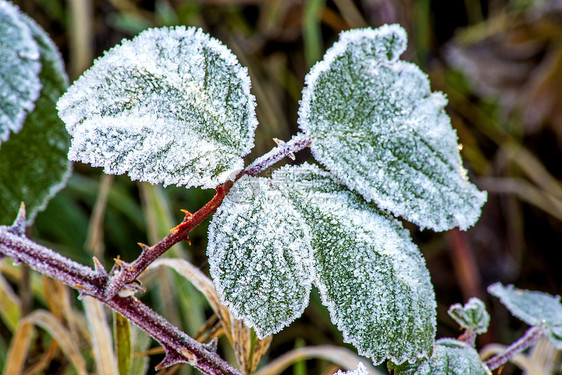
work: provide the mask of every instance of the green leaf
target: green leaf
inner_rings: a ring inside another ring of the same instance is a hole
[[[32,111],[41,89],[41,84],[38,76],[41,69],[40,55],[39,48],[30,29],[22,18],[18,8],[8,1],[0,0],[0,7],[0,127],[0,145],[9,138],[10,134],[19,132],[28,113]]]
[[[454,304],[449,308],[448,313],[462,328],[471,330],[477,334],[482,334],[486,332],[490,321],[490,317],[483,302],[477,298],[470,298],[467,303],[463,306],[459,304]]]
[[[380,207],[419,225],[437,230],[446,230],[457,226],[464,230],[474,224],[480,215],[481,208],[487,196],[469,183],[459,155],[457,137],[444,110],[446,100],[442,93],[431,93],[428,77],[413,64],[397,60],[406,47],[406,32],[398,25],[386,25],[378,29],[358,29],[341,33],[340,38],[326,53],[323,60],[314,66],[307,76],[299,113],[299,124],[302,130],[312,137],[311,149],[314,157],[347,186]]]
[[[107,174],[128,174],[133,179],[147,182],[212,188],[234,178],[243,167],[242,157],[248,154],[253,145],[254,131],[257,123],[247,70],[241,66],[234,55],[220,42],[195,28],[175,27],[148,30],[110,50],[74,83],[58,103],[59,113],[73,139],[69,155],[70,159],[102,167]]]
[[[237,318],[243,318],[247,325],[254,328],[260,340],[279,331],[301,315],[308,303],[311,286],[310,267],[310,238],[304,220],[281,194],[270,186],[267,179],[245,176],[235,184],[215,214],[209,228],[209,239],[207,253],[209,257],[210,272],[219,295],[223,303],[228,306]]]
[[[410,361],[429,356],[435,335],[435,303],[433,290],[423,258],[406,231],[399,222],[365,202],[361,197],[331,179],[329,174],[309,164],[296,167],[284,167],[275,172],[270,179],[245,176],[236,183],[217,212],[210,226],[208,251],[211,273],[221,298],[252,326],[257,327],[259,337],[278,331],[300,315],[307,304],[311,281],[319,288],[323,302],[329,309],[332,320],[344,334],[344,339],[356,346],[360,354],[371,357],[376,364],[389,357],[397,362]]]
[[[433,354],[429,360],[421,363],[413,364],[406,363],[401,365],[397,365],[389,362],[388,366],[390,370],[394,370],[395,375],[491,375],[492,373],[480,359],[476,350],[467,344],[453,339],[441,339],[436,342],[435,348]]]
[[[435,298],[429,275],[420,252],[411,241],[409,234],[398,221],[365,202],[361,197],[332,180],[330,174],[312,165],[281,168],[273,173],[272,178],[274,185],[287,196],[310,228],[314,261],[314,284],[319,288],[323,303],[328,307],[332,320],[343,333],[345,341],[354,345],[361,354],[371,358],[377,364],[389,357],[397,363],[429,356],[435,338]]]
[[[57,116],[55,103],[68,85],[67,79],[62,60],[54,44],[47,35],[33,20],[22,14],[19,19],[30,31],[40,51],[41,70],[39,77],[42,87],[40,95],[35,104],[35,109],[26,117],[23,128],[19,133],[11,135],[9,140],[3,143],[0,149],[0,224],[10,224],[18,212],[21,201],[25,202],[28,222],[32,222],[37,212],[44,208],[50,198],[64,186],[70,173],[70,164],[67,157],[69,139],[64,125]]]
[[[500,300],[513,315],[530,325],[544,328],[546,335],[557,348],[562,350],[562,305],[560,301],[560,296],[552,296],[546,293],[540,292],[517,289],[512,285],[504,286],[499,282],[488,287],[489,293],[499,298]]]
[[[124,375],[131,374],[132,350],[131,333],[129,321],[117,312],[114,312],[113,316],[114,318],[114,331],[116,351],[117,359],[118,371],[120,375]]]

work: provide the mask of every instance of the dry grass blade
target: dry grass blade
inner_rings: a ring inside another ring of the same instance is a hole
[[[543,335],[539,339],[535,346],[532,347],[530,351],[528,356],[531,362],[543,368],[545,373],[552,374],[557,374],[557,365],[561,364],[562,358],[562,350],[558,350],[552,343],[549,338]],[[522,375],[533,375],[530,373],[525,373]],[[561,369],[559,367],[558,371]]]
[[[525,148],[513,142],[507,142],[501,146],[506,155],[522,169],[532,181],[552,195],[558,198],[562,198],[562,186],[558,180],[552,176],[540,161],[530,152]]]
[[[98,301],[90,297],[83,298],[83,304],[85,308],[87,318],[90,328],[93,354],[94,354],[96,366],[96,372],[101,375],[118,375],[117,364],[117,360],[113,348],[111,329],[106,319],[103,309],[103,305]]]
[[[306,347],[295,349],[274,360],[259,370],[255,375],[277,375],[290,366],[298,361],[315,358],[327,360],[341,367],[346,370],[351,370],[356,368],[358,363],[362,363],[366,368],[369,375],[383,375],[378,371],[369,363],[348,349],[329,345],[324,346]]]
[[[549,375],[550,373],[545,371],[537,366],[537,364],[533,363],[528,357],[522,354],[518,354],[514,356],[508,361],[515,365],[519,368],[524,370],[528,375]],[[497,344],[489,344],[483,348],[480,352],[480,359],[483,361],[493,356],[502,352],[506,349],[506,346],[501,345]]]
[[[6,360],[6,366],[4,370],[4,375],[18,374],[23,373],[25,362],[29,350],[34,324],[46,330],[58,344],[76,370],[79,375],[87,375],[86,363],[78,349],[79,345],[74,341],[66,328],[50,312],[43,310],[36,310],[21,320],[19,325],[12,339]]]
[[[20,323],[13,336],[6,358],[6,365],[3,374],[6,375],[23,373],[25,362],[29,349],[33,328],[32,324],[19,321]]]
[[[70,290],[68,287],[59,281],[45,276],[42,277],[44,293],[49,310],[56,318],[67,325],[73,340],[78,341],[81,337],[88,341],[89,338],[89,334],[79,321],[80,315],[73,309],[71,301]]]
[[[562,200],[534,186],[525,180],[514,178],[483,178],[478,180],[480,188],[486,190],[491,193],[514,194],[518,196],[523,201],[529,203],[546,212],[559,220],[562,220]]]
[[[227,308],[221,304],[220,299],[211,280],[196,267],[189,262],[183,259],[157,259],[147,270],[152,270],[162,266],[167,266],[173,269],[190,281],[194,286],[204,294],[218,317],[223,327],[226,335],[233,347],[237,358],[240,369],[246,374],[251,374],[255,370],[261,359],[267,350],[271,341],[270,337],[263,340],[257,339],[251,329],[245,325],[242,321],[234,319]]]
[[[169,267],[173,269],[192,283],[206,298],[211,306],[225,327],[231,327],[231,321],[230,314],[227,308],[223,306],[211,280],[196,267],[189,262],[183,259],[158,259],[147,268],[147,271],[153,270],[163,266]],[[232,342],[232,336],[229,329],[226,330],[228,339]]]
[[[9,330],[13,332],[16,328],[18,324],[20,317],[20,309],[19,311],[20,302],[18,296],[14,292],[9,284],[0,273],[0,315],[2,320]]]
[[[232,319],[232,335],[234,339],[232,343],[240,368],[245,374],[252,374],[256,369],[263,356],[266,352],[271,342],[271,335],[262,340],[258,339],[251,329],[246,326],[241,320]]]

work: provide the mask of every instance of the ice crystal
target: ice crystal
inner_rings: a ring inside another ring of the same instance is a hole
[[[262,178],[242,177],[235,185],[214,216],[209,228],[208,254],[211,274],[218,292],[224,302],[238,318],[243,318],[248,325],[254,328],[260,338],[276,333],[300,316],[307,305],[311,286],[310,267],[310,239],[304,220],[281,194],[270,187],[267,180]]]
[[[468,302],[463,306],[459,304],[455,304],[450,307],[447,313],[463,328],[472,330],[475,334],[481,334],[486,332],[490,321],[490,317],[486,310],[484,302],[477,298],[470,298]]]
[[[289,324],[302,311],[305,298],[301,292],[308,293],[311,278],[320,291],[323,303],[328,307],[332,320],[344,334],[345,340],[356,346],[360,353],[371,357],[376,364],[388,357],[399,363],[429,356],[435,333],[435,309],[434,294],[423,258],[406,231],[397,221],[366,202],[359,196],[332,180],[329,174],[312,165],[305,164],[297,167],[285,167],[275,172],[270,179],[246,177],[237,182],[213,220],[209,232],[209,255],[213,279],[225,301],[254,326],[281,327]],[[285,319],[279,324],[278,313],[263,302],[273,301],[286,309]]]
[[[500,282],[490,286],[488,290],[491,294],[499,298],[500,300],[512,314],[531,326],[537,326],[545,329],[545,334],[558,349],[562,350],[562,305],[560,301],[560,296],[554,297],[546,293],[526,290],[521,290],[513,287],[513,285],[503,286]]]
[[[477,351],[467,344],[453,339],[441,339],[436,342],[434,351],[430,359],[421,363],[397,365],[389,363],[389,368],[393,370],[395,375],[491,375],[492,373],[480,359]]]
[[[359,363],[357,367],[353,370],[345,371],[345,372],[340,370],[333,375],[368,375],[368,372],[364,364],[360,363]]]
[[[9,138],[10,133],[20,131],[28,113],[32,111],[41,89],[40,81],[38,76],[41,69],[39,48],[33,37],[31,30],[21,18],[21,13],[12,3],[0,0],[0,122],[0,145]]]
[[[78,79],[58,103],[59,114],[73,138],[69,155],[71,159],[102,167],[106,173],[117,174],[127,173],[134,179],[157,183],[213,188],[236,176],[243,167],[242,158],[252,149],[254,132],[257,122],[254,110],[254,98],[250,91],[250,82],[246,69],[241,66],[234,55],[220,42],[195,28],[175,27],[148,30],[105,53],[82,77]]]
[[[398,60],[399,55],[406,49],[406,33],[399,25],[386,25],[378,29],[362,29],[343,32],[338,42],[326,52],[324,59],[313,67],[308,74],[299,113],[299,124],[302,130],[311,135],[313,140],[311,147],[314,157],[351,189],[376,203],[380,207],[419,225],[437,230],[446,230],[457,226],[463,229],[470,227],[478,218],[487,194],[477,190],[468,180],[460,159],[456,133],[451,127],[450,120],[444,111],[446,100],[442,93],[431,93],[428,77],[413,64]]]

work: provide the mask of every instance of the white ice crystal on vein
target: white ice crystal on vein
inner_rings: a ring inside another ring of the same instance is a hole
[[[127,41],[107,52],[75,83],[58,103],[59,114],[73,137],[71,154],[73,159],[88,162],[94,160],[109,173],[128,173],[133,178],[149,182],[191,186],[214,187],[234,177],[243,166],[242,158],[252,149],[254,131],[257,124],[254,109],[254,98],[250,92],[250,83],[246,69],[241,67],[236,58],[224,45],[195,28],[176,27],[147,30],[132,40]],[[110,126],[116,126],[120,131],[101,130]],[[96,126],[101,129],[95,137],[93,130]],[[131,169],[119,164],[126,160]],[[158,159],[165,154],[165,160]],[[132,127],[129,132],[124,127]]]
[[[431,93],[427,76],[412,64],[396,60],[405,48],[406,38],[404,30],[395,24],[384,29],[343,32],[340,39],[326,54],[322,62],[316,64],[307,76],[299,113],[299,126],[314,139],[311,146],[313,156],[350,188],[356,191],[382,208],[424,227],[440,230],[450,229],[455,226],[465,229],[476,221],[486,196],[467,181],[458,152],[457,138],[443,109],[447,99],[440,93]]]

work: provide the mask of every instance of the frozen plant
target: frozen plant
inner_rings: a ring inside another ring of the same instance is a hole
[[[248,73],[228,48],[199,29],[182,27],[150,29],[104,53],[58,100],[57,110],[71,138],[68,158],[101,167],[109,174],[127,174],[135,180],[189,187],[215,188],[216,196],[197,212],[189,213],[170,235],[151,246],[141,244],[142,254],[131,263],[118,260],[110,273],[94,258],[95,270],[79,265],[24,237],[25,215],[23,208],[13,226],[0,226],[0,254],[30,266],[106,304],[152,335],[167,351],[160,368],[184,361],[209,374],[234,374],[239,372],[217,356],[213,345],[200,345],[133,297],[141,289],[136,278],[174,244],[188,239],[189,231],[210,215],[208,254],[212,279],[221,301],[263,340],[287,327],[307,307],[311,288],[315,286],[343,337],[376,365],[386,360],[397,374],[486,374],[504,362],[498,360],[484,364],[472,346],[474,336],[487,329],[483,304],[473,301],[450,310],[468,332],[459,339],[435,340],[436,323],[435,298],[425,261],[396,216],[432,230],[467,229],[476,222],[487,196],[469,182],[460,158],[457,137],[444,110],[445,95],[431,91],[427,76],[415,65],[398,59],[406,47],[406,32],[396,24],[379,28],[346,31],[307,76],[298,118],[301,132],[245,167],[242,159],[252,150],[257,122]],[[9,61],[17,56],[30,67],[13,63],[7,67],[24,71],[27,80],[21,102],[2,94],[2,107],[10,109],[0,125],[0,136],[5,143],[18,133],[39,92],[36,61],[42,61],[51,53],[35,47],[49,44],[32,35],[10,50],[2,50],[0,58]],[[282,166],[267,179],[258,174],[309,146],[317,163]],[[534,326],[533,338],[542,333],[559,339],[560,313],[544,324],[536,315],[525,320]],[[2,26],[15,36],[23,26],[12,20],[22,16],[12,6],[1,1]],[[511,301],[510,290],[495,286],[491,292]],[[11,90],[10,81],[0,81],[2,92]],[[349,374],[367,373],[362,365]]]

